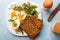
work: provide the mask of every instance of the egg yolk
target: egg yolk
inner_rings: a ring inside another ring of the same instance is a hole
[[[18,17],[19,20],[22,20],[24,16],[23,14],[19,14]]]
[[[11,14],[12,17],[16,16],[16,12],[13,11]]]
[[[12,25],[12,27],[17,27],[17,23],[13,22]]]

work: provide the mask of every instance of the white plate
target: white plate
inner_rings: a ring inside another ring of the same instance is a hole
[[[21,5],[24,3],[30,2],[32,5],[37,5],[38,6],[37,11],[40,12],[40,7],[41,6],[39,6],[35,3],[30,1],[24,0],[23,1],[22,0],[13,2],[11,4],[10,3],[7,9],[7,14],[6,18],[7,22],[7,27],[10,33],[14,34],[12,35],[21,36],[27,36],[27,35],[24,31],[24,34],[18,33],[20,34],[16,34],[15,29],[14,31],[11,27],[11,23],[8,21],[9,17],[9,8],[12,4],[16,4]],[[39,13],[38,17],[39,15],[39,17],[37,18],[42,19],[42,15],[43,14]]]

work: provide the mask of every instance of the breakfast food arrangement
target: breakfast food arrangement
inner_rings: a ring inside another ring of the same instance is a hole
[[[17,36],[27,36],[28,35],[30,38],[35,38],[40,33],[43,24],[42,15],[40,12],[39,8],[41,8],[35,3],[34,2],[24,2],[22,4],[19,4],[20,2],[15,2],[15,3],[10,4],[10,6],[8,7],[9,9],[8,9],[8,12],[9,13],[8,16],[9,18],[8,18],[8,23],[10,24],[8,25],[9,26],[8,29],[13,34]],[[10,26],[9,25],[10,25]],[[11,31],[12,30],[12,31]],[[29,30],[29,31],[28,31]]]
[[[25,2],[14,2],[10,4],[8,8],[8,13],[7,11],[8,15],[7,13],[8,21],[7,19],[8,24],[7,27],[11,34],[18,36],[27,36],[31,39],[33,39],[41,33],[43,26],[44,22],[43,24],[44,21],[42,17],[42,14],[40,10],[40,6],[34,2],[27,2],[23,1]],[[53,1],[51,0],[45,0],[42,5],[44,6],[42,7],[46,10],[47,8],[48,10],[52,8],[53,6]],[[59,9],[60,11],[60,2],[58,5],[52,12],[48,19],[49,23],[50,22],[58,11]],[[53,26],[52,30],[54,33],[58,33],[59,35],[60,31],[60,29],[59,25],[60,27],[60,22],[58,22]]]

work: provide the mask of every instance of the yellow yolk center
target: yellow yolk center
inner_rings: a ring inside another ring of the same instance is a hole
[[[12,25],[12,27],[17,27],[17,23],[13,22]]]
[[[19,20],[23,20],[24,15],[23,14],[19,14],[18,17]]]
[[[11,14],[12,17],[16,16],[16,12],[13,11]]]

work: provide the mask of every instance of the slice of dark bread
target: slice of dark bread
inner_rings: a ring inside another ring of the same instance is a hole
[[[27,34],[30,38],[33,38],[37,36],[41,30],[43,24],[43,20],[37,19],[31,16],[27,16],[21,23],[20,26]]]

